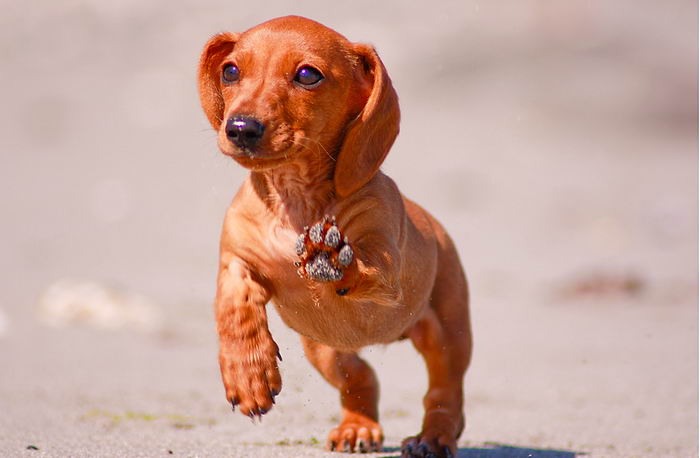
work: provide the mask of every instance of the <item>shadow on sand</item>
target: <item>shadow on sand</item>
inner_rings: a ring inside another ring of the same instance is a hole
[[[546,449],[538,449],[505,445],[493,443],[488,443],[481,447],[462,447],[458,449],[458,453],[456,458],[575,458],[581,455],[585,455],[585,453],[560,450]],[[401,448],[387,448],[384,450],[393,453],[381,458],[396,458],[400,457]]]

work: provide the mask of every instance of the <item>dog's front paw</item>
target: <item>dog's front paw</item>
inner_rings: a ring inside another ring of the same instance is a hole
[[[379,452],[383,451],[383,434],[381,426],[375,421],[363,416],[358,415],[356,418],[346,419],[329,433],[326,444],[326,449],[330,451],[335,451],[349,453],[356,451],[360,453]]]
[[[270,410],[275,402],[275,397],[281,392],[281,378],[277,362],[281,359],[278,348],[274,341],[270,338],[268,342],[260,343],[253,348],[246,345],[222,345],[219,356],[220,367],[227,398],[234,410],[239,406],[241,413],[253,419],[257,416],[259,418]]]
[[[326,215],[323,220],[310,227],[305,227],[303,232],[298,237],[296,243],[296,252],[300,259],[295,264],[298,268],[298,272],[301,277],[321,282],[334,282],[343,279],[343,271],[354,261],[354,253],[346,237],[342,235],[336,223],[335,217],[330,217]]]

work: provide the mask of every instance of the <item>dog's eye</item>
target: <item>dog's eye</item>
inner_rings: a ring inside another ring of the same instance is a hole
[[[238,67],[232,64],[228,64],[224,66],[222,73],[222,78],[225,83],[233,83],[239,80],[240,74]]]
[[[293,80],[305,88],[313,88],[317,86],[324,78],[322,74],[316,69],[312,67],[308,66],[304,66],[298,70]]]

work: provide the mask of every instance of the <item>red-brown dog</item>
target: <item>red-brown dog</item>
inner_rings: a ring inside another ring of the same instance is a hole
[[[402,441],[403,456],[455,456],[457,440],[464,428],[463,379],[470,360],[471,342],[467,284],[455,247],[441,225],[423,209],[401,195],[394,182],[378,170],[399,132],[399,102],[383,64],[371,46],[353,43],[319,23],[300,17],[283,17],[267,22],[240,34],[225,33],[214,36],[205,46],[199,66],[199,90],[204,111],[218,135],[219,149],[252,171],[227,210],[223,229],[215,310],[220,341],[220,366],[227,399],[247,417],[268,413],[281,389],[278,347],[268,329],[265,305],[271,301],[286,324],[299,332],[308,359],[340,393],[343,415],[342,423],[330,432],[326,446],[331,450],[367,452],[382,450],[383,433],[378,421],[378,384],[373,370],[356,353],[364,346],[410,338],[425,360],[430,385],[424,399],[425,413],[421,433]]]

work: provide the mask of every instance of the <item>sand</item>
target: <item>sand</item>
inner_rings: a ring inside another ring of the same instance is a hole
[[[465,383],[468,427],[460,441],[459,457],[690,457],[698,455],[697,3],[679,0],[656,5],[634,2],[525,0],[418,4],[363,2],[337,6],[312,0],[292,9],[280,0],[245,6],[228,2],[47,2],[0,6],[0,99],[0,207],[2,211],[0,272],[0,456],[172,456],[293,457],[334,456],[321,450],[326,435],[339,419],[337,395],[304,360],[298,339],[269,308],[272,332],[282,351],[283,390],[274,409],[258,424],[230,411],[219,379],[212,309],[218,238],[223,212],[246,172],[216,151],[214,135],[199,107],[194,81],[199,50],[210,35],[223,30],[241,30],[274,16],[295,13],[321,20],[356,41],[373,42],[385,62],[401,100],[403,129],[383,168],[406,194],[438,216],[456,241],[471,284],[475,355]],[[408,342],[363,350],[382,382],[381,415],[388,450],[375,456],[397,456],[401,438],[418,432],[426,375],[421,361]],[[41,300],[53,284],[98,284],[90,301],[47,307]]]

